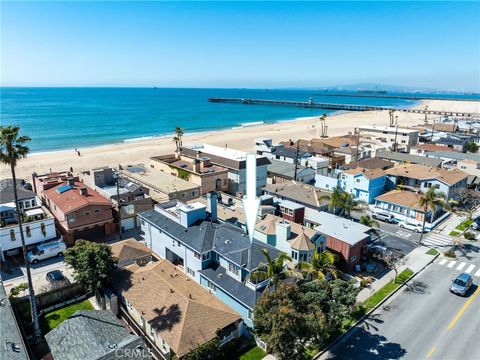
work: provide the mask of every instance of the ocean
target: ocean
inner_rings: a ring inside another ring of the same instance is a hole
[[[210,103],[206,100],[211,97],[226,97],[272,99],[306,101],[311,97],[317,102],[358,104],[403,107],[409,107],[417,104],[416,100],[381,98],[365,98],[320,96],[315,90],[219,89],[141,88],[12,88],[2,87],[1,91],[0,108],[0,121],[3,126],[12,125],[20,126],[22,134],[30,136],[32,140],[29,144],[31,152],[42,152],[102,145],[171,135],[177,126],[182,127],[186,133],[209,131],[316,116],[333,113],[327,110],[283,107]]]

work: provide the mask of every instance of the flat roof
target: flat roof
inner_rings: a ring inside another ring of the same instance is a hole
[[[182,147],[211,154],[217,156],[239,161],[246,159],[247,152],[226,147],[221,147],[208,144],[193,144],[191,145],[183,145]]]
[[[397,131],[396,127],[379,127],[372,125],[365,125],[363,126],[359,126],[358,129],[363,130],[383,131],[386,131],[394,133]],[[407,133],[419,133],[419,129],[414,129],[402,128],[398,127],[398,132]]]

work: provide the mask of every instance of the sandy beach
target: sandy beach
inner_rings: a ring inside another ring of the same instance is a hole
[[[81,154],[80,158],[73,149],[76,145],[72,144],[72,150],[65,150],[48,153],[30,154],[26,159],[20,160],[16,169],[18,178],[29,179],[32,172],[45,173],[51,171],[63,171],[73,167],[75,172],[107,165],[114,166],[141,163],[147,163],[149,158],[156,155],[171,153],[176,147],[170,138],[155,138],[147,140],[114,144],[80,149]],[[270,137],[275,142],[291,139],[309,139],[317,136],[315,125],[317,117],[309,119],[269,124],[204,133],[184,134],[183,144],[202,143],[207,143],[219,146],[226,146],[246,151],[252,151],[255,137]],[[368,112],[351,112],[327,117],[328,135],[333,136],[345,134],[353,132],[355,127],[362,125],[388,126],[389,120],[388,111],[370,111]],[[460,111],[479,113],[480,108],[480,102],[436,100],[425,100],[417,108],[424,108],[427,104],[431,110]],[[403,113],[397,113],[399,125],[406,127],[423,123],[424,114]],[[3,163],[0,167],[0,174],[2,178],[10,177],[10,170]],[[35,134],[23,134],[32,137]]]

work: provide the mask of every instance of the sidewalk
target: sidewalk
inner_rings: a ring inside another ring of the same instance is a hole
[[[405,263],[398,268],[398,275],[407,268],[410,268],[415,274],[421,270],[431,262],[435,259],[435,256],[425,254],[429,249],[429,247],[419,246],[405,257]],[[362,303],[379,290],[395,278],[395,272],[392,270],[386,274],[380,279],[374,282],[365,288],[361,290],[357,297],[357,303]]]
[[[438,233],[444,235],[449,235],[451,231],[453,231],[455,228],[457,226],[467,218],[464,214],[461,215],[453,213],[452,214],[444,223],[440,224],[437,230]]]

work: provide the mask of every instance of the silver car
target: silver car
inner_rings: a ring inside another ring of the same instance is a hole
[[[465,296],[468,291],[472,285],[473,281],[471,275],[470,275],[466,273],[461,273],[457,278],[453,279],[451,283],[449,288],[450,292],[463,296]]]

